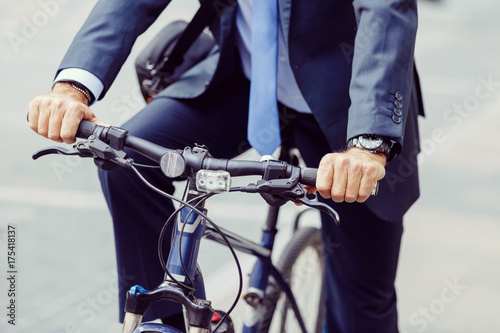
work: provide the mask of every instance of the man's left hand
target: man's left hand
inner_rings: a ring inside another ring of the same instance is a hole
[[[327,154],[322,159],[319,166],[317,175],[316,186],[318,191],[323,198],[329,198],[338,203],[345,201],[351,203],[356,201],[363,202],[367,200],[377,182],[382,179],[385,175],[386,156],[382,153],[373,153],[357,148],[351,148],[344,152]]]

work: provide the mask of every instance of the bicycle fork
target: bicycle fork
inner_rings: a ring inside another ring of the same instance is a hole
[[[180,282],[189,284],[191,280],[197,285],[195,297],[193,292],[176,283],[166,274],[164,282],[155,290],[147,291],[140,287],[134,287],[127,293],[126,308],[126,313],[122,333],[132,333],[141,323],[143,316],[151,304],[157,301],[170,301],[182,304],[188,313],[189,327],[189,333],[209,333],[213,311],[210,301],[205,300],[205,293],[201,277],[199,277],[200,283],[196,283],[195,275],[197,266],[197,260],[201,239],[206,229],[206,221],[203,216],[189,208],[185,207],[181,211],[175,227],[175,235],[172,243],[169,257],[166,265],[173,278]],[[165,328],[165,332],[178,332],[178,330]],[[202,203],[196,207],[203,212]]]

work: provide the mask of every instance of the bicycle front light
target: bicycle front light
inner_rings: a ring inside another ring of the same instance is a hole
[[[199,170],[196,175],[196,186],[198,191],[210,193],[221,193],[230,191],[231,181],[231,177],[229,172],[225,171]]]

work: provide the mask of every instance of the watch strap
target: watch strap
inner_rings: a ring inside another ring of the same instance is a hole
[[[393,160],[396,154],[392,149],[394,145],[395,141],[392,140],[386,137],[375,135],[370,135],[364,134],[366,135],[361,135],[350,139],[347,143],[347,148],[356,147],[362,149],[371,153],[383,153],[386,155],[387,163]],[[378,138],[382,139],[382,143],[379,147],[372,149],[367,148],[361,145],[360,140],[361,137],[369,137],[374,138]]]

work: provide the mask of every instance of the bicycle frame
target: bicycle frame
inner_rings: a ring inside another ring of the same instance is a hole
[[[258,332],[261,316],[258,310],[258,304],[263,300],[270,276],[274,278],[279,287],[284,291],[289,299],[300,326],[304,332],[306,332],[305,325],[292,292],[288,284],[273,264],[271,258],[275,238],[277,231],[276,227],[278,219],[279,207],[270,206],[268,215],[265,227],[262,233],[260,245],[224,229],[220,228],[224,233],[232,245],[235,249],[255,256],[258,260],[253,268],[249,283],[249,288],[244,294],[244,298],[251,310],[247,312],[247,316],[243,322],[251,324],[243,326],[243,333],[254,333]],[[224,244],[225,243],[221,236],[209,227],[206,234],[206,238]]]
[[[281,289],[285,292],[291,304],[302,331],[306,332],[305,325],[290,287],[273,264],[271,258],[275,238],[277,231],[276,227],[278,219],[279,207],[270,206],[268,216],[262,234],[260,244],[254,242],[220,227],[232,247],[236,250],[253,255],[258,259],[252,271],[247,292],[243,294],[244,298],[250,307],[243,328],[243,333],[258,333],[262,314],[259,313],[258,305],[264,298],[269,279],[272,276]],[[196,297],[174,283],[168,281],[169,277],[165,275],[165,282],[155,290],[147,293],[128,292],[126,306],[128,322],[124,323],[124,332],[132,332],[139,324],[149,305],[156,301],[165,300],[177,302],[184,305],[188,314],[190,333],[197,332],[204,333],[209,331],[213,310],[209,301],[206,301],[204,291]],[[196,270],[196,266],[200,243],[203,237],[227,246],[225,240],[213,227],[209,226],[203,216],[189,208],[185,207],[181,210],[179,218],[176,223],[175,234],[167,263],[167,268],[177,280],[183,282],[187,279],[182,268],[180,252],[186,270],[193,280]],[[125,331],[125,324],[127,325],[129,331]],[[203,209],[202,205],[198,205],[199,210]],[[177,250],[181,241],[181,250]]]

